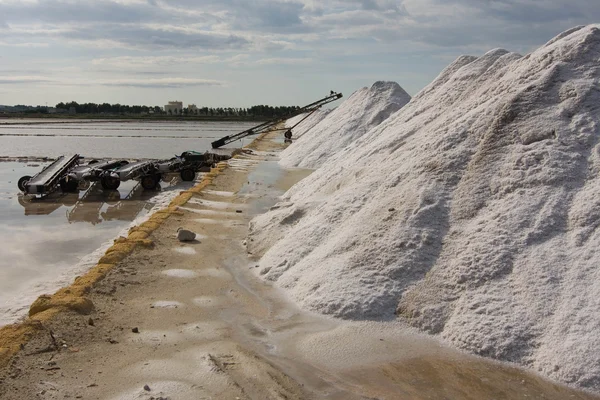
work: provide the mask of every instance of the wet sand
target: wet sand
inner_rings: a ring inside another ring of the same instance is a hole
[[[300,310],[279,290],[259,280],[253,270],[260,261],[247,254],[244,244],[249,220],[275,203],[280,194],[308,171],[287,172],[278,169],[275,156],[282,144],[268,135],[255,145],[257,152],[233,160],[208,188],[193,197],[152,234],[153,248],[135,250],[88,293],[95,309],[87,316],[65,311],[44,324],[44,332],[28,343],[0,377],[0,399],[55,399],[72,398],[95,399],[494,399],[591,399],[597,397],[561,386],[519,369],[457,352],[430,337],[423,336],[399,323],[349,322],[335,320]],[[197,232],[197,241],[186,244],[178,242],[174,233],[180,227]]]

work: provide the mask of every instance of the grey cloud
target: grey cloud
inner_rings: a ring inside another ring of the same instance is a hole
[[[301,18],[307,10],[302,2],[296,1],[265,0],[261,1],[233,0],[207,0],[200,3],[193,0],[164,0],[166,4],[175,7],[188,7],[193,10],[211,13],[215,15],[225,13],[226,17],[221,17],[219,21],[234,30],[280,33],[304,33],[309,30]]]
[[[391,12],[395,14],[406,14],[406,9],[401,1],[391,0],[358,0],[358,2],[364,10]]]
[[[298,43],[304,41],[314,48],[326,48],[344,39],[351,47],[375,41],[393,46],[404,42],[461,48],[480,47],[511,47],[520,52],[525,47],[540,44],[556,34],[574,25],[592,23],[600,19],[600,3],[596,0],[573,0],[568,3],[558,0],[333,0],[327,2],[312,0],[203,0],[148,0],[144,3],[117,3],[105,0],[75,2],[56,0],[47,0],[35,3],[23,2],[0,3],[0,30],[5,25],[36,23],[42,22],[42,28],[64,28],[49,35],[69,41],[77,40],[87,42],[106,40],[141,49],[188,49],[223,50],[256,49],[263,52],[275,52],[286,48],[280,43]],[[31,34],[23,33],[10,39],[18,43],[21,37],[44,36],[35,32]],[[202,28],[194,30],[173,29],[174,26]]]
[[[29,74],[29,76],[34,76],[45,73],[43,72],[46,72],[40,69],[27,69],[23,68],[25,69],[0,69],[0,74],[15,75]],[[0,80],[4,77],[0,76]]]
[[[195,79],[170,79],[167,78],[163,79],[134,80],[126,81],[128,80],[98,83],[103,86],[116,87],[154,88],[180,88],[202,86],[223,86],[224,82],[211,80]]]
[[[41,83],[46,83],[53,82],[45,78],[39,77],[0,77],[0,85],[11,85],[20,84]]]
[[[172,75],[172,72],[160,71],[143,71],[139,70],[133,71],[125,71],[114,69],[96,69],[93,71],[100,73],[104,73],[113,74],[117,72],[121,75],[129,74],[135,76],[143,75],[152,76],[165,76]]]
[[[162,16],[160,10],[152,7],[142,7],[138,4],[124,4],[105,1],[89,1],[67,2],[55,0],[32,3],[27,2],[19,3],[0,3],[0,13],[7,21],[24,22],[39,22],[54,23],[75,22],[79,23],[88,22],[143,22],[157,20]]]
[[[600,2],[589,0],[574,0],[567,4],[554,0],[455,0],[451,2],[444,0],[432,0],[424,2],[420,0],[407,0],[402,3],[397,2],[399,13],[394,16],[394,20],[390,20],[388,12],[370,14],[372,21],[355,13],[326,14],[322,22],[333,23],[338,31],[348,24],[346,29],[354,37],[374,38],[383,43],[416,42],[432,46],[447,47],[468,50],[474,48],[487,49],[495,47],[505,47],[517,51],[529,51],[532,47],[542,44],[555,35],[575,25],[583,25],[597,22],[600,17]],[[359,0],[366,12],[381,11],[383,3],[372,0]]]
[[[111,40],[131,47],[150,48],[162,48],[183,49],[198,48],[215,50],[230,49],[239,49],[248,45],[249,41],[241,36],[233,35],[225,35],[210,33],[181,31],[130,25],[113,25],[93,26],[88,26],[80,28],[75,28],[70,32],[58,34],[67,39],[74,39],[87,41],[104,40]]]
[[[600,12],[600,2],[593,0],[573,0],[568,2],[564,2],[547,0],[531,0],[527,1],[519,0],[499,0],[489,1],[463,0],[465,4],[480,10],[481,14],[515,23],[515,22],[532,23],[546,23],[566,21],[573,19],[588,19],[591,15],[597,19]]]
[[[383,17],[374,13],[368,13],[353,11],[337,14],[329,14],[317,19],[319,25],[322,26],[327,27],[333,31],[344,32],[344,27],[354,30],[363,26],[380,27],[383,22]]]
[[[273,2],[271,3],[258,6],[253,9],[249,19],[251,21],[250,26],[258,26],[263,25],[270,28],[278,28],[278,30],[292,30],[297,31],[303,24],[300,18],[300,15],[304,7],[301,3],[287,3]]]

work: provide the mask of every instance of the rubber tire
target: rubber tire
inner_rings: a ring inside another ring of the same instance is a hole
[[[181,179],[184,181],[189,182],[194,180],[196,175],[195,171],[194,171],[191,169],[185,169],[180,172]]]
[[[284,133],[285,140],[286,139],[292,139],[292,132],[293,131],[289,130]]]
[[[109,176],[104,176],[101,180],[101,184],[104,190],[117,190],[120,185],[120,180],[117,178]]]
[[[157,180],[157,176],[153,175],[147,175],[143,177],[142,177],[140,181],[141,184],[144,190],[155,190],[157,186],[160,179],[160,176]]]
[[[89,161],[87,165],[91,165],[95,164],[99,162],[100,161],[96,159],[92,159],[94,160]]]
[[[20,191],[25,192],[25,184],[33,177],[29,176],[24,176],[19,179],[17,184]]]
[[[77,181],[70,179],[71,180],[63,179],[62,179],[59,184],[61,189],[63,193],[73,193],[78,192],[78,186],[79,186]]]

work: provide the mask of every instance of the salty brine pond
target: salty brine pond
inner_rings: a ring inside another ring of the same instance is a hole
[[[26,120],[20,123],[6,119],[0,126],[0,156],[56,157],[63,154],[76,153],[86,157],[151,158],[167,158],[188,150],[203,151],[211,149],[210,143],[224,136],[230,135],[255,126],[259,122],[172,122],[164,121],[148,122],[126,121],[110,122],[100,121],[55,123],[57,122],[36,123]],[[243,142],[235,143],[236,148],[248,143],[254,138],[250,137]]]
[[[206,122],[97,122],[39,123],[31,124],[29,120],[18,124],[0,123],[0,157],[14,161],[0,162],[0,279],[0,326],[14,322],[26,315],[29,305],[41,294],[50,293],[67,284],[94,264],[116,236],[125,233],[129,226],[134,225],[149,214],[154,206],[160,207],[181,191],[193,185],[176,180],[162,183],[159,191],[144,191],[136,181],[123,182],[117,191],[105,192],[97,184],[78,194],[55,194],[41,201],[32,201],[19,193],[17,182],[20,176],[37,174],[48,163],[34,159],[42,157],[54,158],[60,155],[77,153],[88,158],[154,158],[165,159],[189,150],[206,151],[215,139],[253,127],[256,123]],[[237,142],[231,147],[240,147],[243,143]],[[18,161],[22,157],[27,157],[30,161]]]

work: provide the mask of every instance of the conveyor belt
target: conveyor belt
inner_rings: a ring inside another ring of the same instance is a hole
[[[326,97],[315,102],[300,108],[289,114],[284,117],[276,118],[258,125],[254,127],[233,135],[226,136],[218,140],[211,143],[213,149],[216,149],[234,141],[239,140],[245,137],[262,133],[271,129],[280,123],[298,115],[308,112],[313,112],[323,106],[339,99],[343,97],[341,93],[337,93],[332,91],[329,96]]]
[[[32,177],[29,181],[24,184],[27,194],[35,194],[44,195],[53,191],[59,183],[60,179],[64,177],[69,170],[75,165],[76,165],[80,157],[78,154],[70,156],[62,156],[42,170],[41,172]]]

